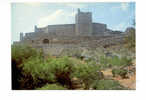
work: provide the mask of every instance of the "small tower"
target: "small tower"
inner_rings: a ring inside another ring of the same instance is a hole
[[[80,13],[80,9],[78,7],[78,13]]]
[[[20,41],[24,40],[23,39],[23,34],[24,33],[20,32]]]
[[[37,26],[35,24],[34,31],[37,32]]]

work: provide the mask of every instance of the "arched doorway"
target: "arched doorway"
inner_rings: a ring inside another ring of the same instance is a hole
[[[43,42],[43,44],[49,44],[49,40],[48,39],[44,39]]]

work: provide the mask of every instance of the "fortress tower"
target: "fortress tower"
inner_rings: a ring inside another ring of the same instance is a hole
[[[78,11],[78,12],[75,17],[75,31],[76,35],[88,36],[92,35],[92,16],[91,12],[81,12],[79,8]]]
[[[20,36],[20,41],[24,40],[23,39],[23,33],[21,31]]]

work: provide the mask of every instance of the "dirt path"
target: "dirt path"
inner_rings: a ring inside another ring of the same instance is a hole
[[[112,69],[107,69],[103,71],[102,71],[105,77],[105,78],[112,79],[119,81],[119,83],[123,86],[128,88],[131,89],[135,90],[136,88],[136,75],[135,74],[131,76],[128,77],[130,78],[125,79],[120,78],[122,77],[114,77],[116,78],[112,77]]]

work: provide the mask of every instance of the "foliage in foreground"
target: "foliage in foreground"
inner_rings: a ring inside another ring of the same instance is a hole
[[[100,81],[101,79],[99,75],[100,69],[100,68],[94,61],[88,62],[84,62],[78,59],[74,59],[66,56],[58,58],[49,57],[46,59],[44,59],[42,52],[37,51],[33,48],[26,46],[27,47],[19,46],[12,46],[12,89],[58,89],[74,89],[73,86],[75,85],[73,81],[72,80],[73,78],[77,78],[84,86],[83,89],[89,89],[93,87],[93,83],[94,85],[94,89],[102,89],[102,84],[106,84],[106,79],[105,82]],[[117,85],[115,83],[112,85],[110,85],[103,89],[111,89],[110,86],[113,87],[113,85]],[[16,69],[18,73],[14,73],[16,72]],[[111,84],[108,80],[107,83],[108,85],[108,81]],[[16,86],[17,84],[17,88]]]
[[[93,64],[84,63],[80,63],[82,62],[78,60],[73,62],[69,57],[53,58],[49,57],[48,59],[44,59],[42,55],[43,54],[41,54],[33,49],[33,48],[28,47],[24,47],[18,46],[20,47],[15,46],[17,47],[12,47],[12,63],[17,63],[15,65],[14,67],[13,65],[11,66],[16,68],[14,70],[18,69],[20,73],[19,75],[15,75],[14,79],[18,81],[20,90],[21,89],[34,89],[42,86],[48,83],[59,83],[63,86],[65,86],[69,89],[72,89],[72,85],[73,85],[72,81],[71,81],[73,77],[77,77],[86,83],[86,87],[88,87],[89,83],[86,82],[89,82],[95,79],[98,68],[97,66],[90,66]],[[21,63],[20,61],[21,58]],[[15,84],[14,82],[13,84]]]
[[[11,55],[12,57],[11,56],[12,62],[12,69],[11,67],[12,71],[12,89],[20,89],[21,86],[21,89],[28,87],[27,88],[27,89],[31,89],[33,86],[33,84],[30,84],[33,82],[32,77],[30,74],[26,75],[22,74],[25,72],[23,72],[23,68],[22,66],[26,60],[32,57],[40,57],[41,59],[42,55],[42,52],[38,51],[37,51],[33,48],[32,48],[29,46],[28,46],[12,45],[11,50],[12,48],[11,52],[12,51]],[[23,86],[25,85],[25,87],[22,87]],[[29,73],[28,71],[27,73]],[[22,81],[23,79],[23,83]],[[25,84],[26,83],[28,84]]]
[[[12,45],[11,49],[12,47],[12,60],[14,60],[19,64],[23,63],[23,61],[24,61],[30,57],[42,57],[42,52],[38,51],[37,51],[33,48],[29,46],[14,45],[13,45]]]

